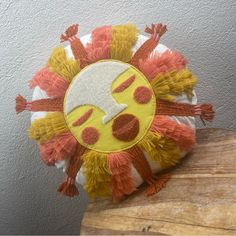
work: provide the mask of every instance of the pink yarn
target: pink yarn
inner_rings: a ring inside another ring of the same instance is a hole
[[[38,71],[29,83],[30,88],[34,88],[34,87],[38,86],[43,90],[46,92],[49,97],[63,97],[69,85],[69,83],[61,77],[55,73],[48,70],[50,69],[46,67]]]
[[[140,60],[139,64],[139,68],[145,75],[149,81],[153,80],[157,74],[169,72],[174,70],[177,71],[182,69],[186,66],[187,62],[185,58],[179,53],[175,51],[170,51],[168,50],[161,54],[159,53],[155,53],[145,60]]]
[[[70,132],[66,132],[56,136],[52,139],[40,145],[40,152],[41,158],[44,162],[45,164],[50,165],[54,165],[56,161],[64,160],[65,159],[69,158],[74,155],[75,152],[77,147],[77,141]]]
[[[86,50],[88,59],[90,63],[93,63],[99,60],[105,59],[109,59],[110,57],[110,47],[112,39],[112,26],[104,26],[102,27],[96,28],[96,29],[92,31],[91,38],[91,43],[88,43],[86,46]]]
[[[108,154],[108,166],[112,173],[112,178],[111,182],[112,190],[112,195],[117,199],[122,198],[125,194],[128,195],[132,193],[136,188],[135,189],[134,181],[131,175],[131,161],[130,154],[126,152],[119,152],[117,153],[112,153]]]
[[[184,124],[179,124],[177,123],[173,120],[168,117],[169,116],[156,115],[154,119],[151,127],[151,131],[158,132],[164,136],[168,138],[169,138],[173,139],[180,148],[182,150],[187,151],[191,150],[191,149],[195,142],[195,131],[190,127]]]

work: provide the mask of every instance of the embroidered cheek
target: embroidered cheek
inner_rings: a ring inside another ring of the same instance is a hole
[[[137,88],[136,89],[134,92],[134,99],[137,103],[142,104],[146,104],[151,100],[152,96],[152,92],[149,88],[142,86],[141,86]]]
[[[128,141],[126,142],[132,141],[136,137],[139,132],[139,120],[134,115],[128,114],[123,114],[114,119],[112,126],[112,132],[113,136],[119,140],[124,141]]]
[[[99,134],[96,128],[92,127],[85,127],[87,128],[83,129],[81,139],[82,137],[83,142],[86,144],[91,145],[95,144],[98,140],[99,138]]]

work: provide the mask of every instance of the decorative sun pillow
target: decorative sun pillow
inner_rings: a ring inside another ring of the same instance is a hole
[[[77,37],[78,25],[70,26],[61,37],[62,42],[70,42],[66,47],[62,45],[54,49],[45,66],[37,72],[29,84],[34,90],[32,101],[26,101],[20,94],[16,99],[16,113],[26,110],[32,111],[31,126],[28,131],[29,137],[37,141],[39,145],[41,158],[46,164],[63,168],[66,173],[66,180],[58,188],[58,192],[71,197],[79,194],[76,182],[82,183],[90,197],[98,197],[110,195],[115,199],[120,199],[132,193],[144,181],[148,184],[147,196],[158,192],[168,179],[167,175],[158,179],[154,174],[165,168],[175,166],[184,155],[191,150],[195,142],[195,117],[199,116],[202,120],[212,121],[214,114],[211,104],[197,104],[196,96],[193,89],[196,84],[196,78],[186,66],[186,60],[179,52],[170,50],[166,46],[159,44],[160,37],[166,32],[166,26],[161,24],[153,24],[144,31],[150,34],[150,38],[138,34],[136,27],[131,24],[114,26],[103,26],[92,31],[91,35],[86,35],[80,39]]]

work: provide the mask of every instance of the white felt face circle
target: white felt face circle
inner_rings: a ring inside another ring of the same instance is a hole
[[[134,67],[130,65],[119,61],[109,60],[104,60],[90,65],[86,67],[74,78],[67,91],[64,102],[64,113],[67,124],[70,130],[79,143],[86,147],[97,151],[104,152],[120,151],[131,147],[137,143],[146,133],[151,123],[155,113],[156,103],[154,94],[149,83],[143,74]]]

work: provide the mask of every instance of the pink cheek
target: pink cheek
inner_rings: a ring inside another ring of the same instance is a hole
[[[84,143],[89,145],[93,145],[94,144],[98,141],[99,137],[99,134],[96,128],[92,127],[87,127],[83,129],[81,137]]]
[[[134,99],[137,103],[142,104],[146,104],[151,100],[152,96],[152,92],[149,88],[142,86],[138,87],[137,87],[134,92],[133,97],[134,95]]]

